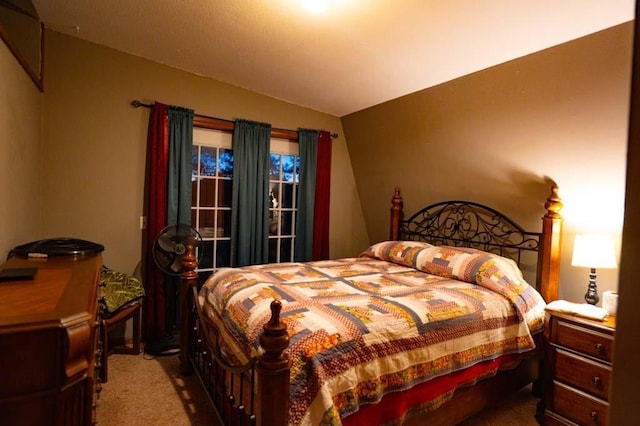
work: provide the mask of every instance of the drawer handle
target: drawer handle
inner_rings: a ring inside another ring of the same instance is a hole
[[[595,346],[595,349],[597,353],[603,353],[604,351],[604,347],[601,343],[597,343]]]
[[[591,417],[595,425],[599,423],[598,417],[599,417],[597,412],[596,411],[592,411],[590,414]]]
[[[594,385],[596,388],[600,388],[602,385],[602,381],[600,377],[596,376],[592,378],[592,381]]]

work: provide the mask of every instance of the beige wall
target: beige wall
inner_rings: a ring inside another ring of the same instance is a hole
[[[141,234],[139,220],[143,210],[143,188],[147,126],[149,110],[145,108],[132,108],[129,103],[135,99],[148,103],[155,101],[191,108],[197,113],[227,119],[242,118],[267,122],[277,128],[296,129],[300,127],[322,129],[341,134],[333,144],[330,232],[331,236],[330,249],[332,258],[358,254],[368,241],[341,123],[338,118],[168,67],[71,37],[48,31],[45,62],[46,68],[46,87],[44,109],[44,207],[43,231],[45,237],[72,236],[105,244],[104,263],[117,270],[132,271],[140,256]]]
[[[41,125],[42,95],[4,43],[0,40],[0,261],[5,259],[10,249],[18,245],[37,239],[41,228],[40,203],[41,173],[41,140],[40,133]]]
[[[372,242],[386,238],[388,206],[393,186],[399,186],[403,193],[406,212],[410,213],[421,206],[446,199],[466,199],[494,206],[531,229],[539,229],[544,200],[549,193],[549,178],[556,181],[564,201],[565,228],[560,297],[581,303],[586,289],[588,269],[569,266],[574,233],[592,231],[613,233],[619,243],[624,206],[625,175],[632,26],[631,22],[587,37],[503,64],[346,116],[342,119],[367,225]],[[599,291],[612,290],[617,288],[617,270],[600,269],[598,273]]]

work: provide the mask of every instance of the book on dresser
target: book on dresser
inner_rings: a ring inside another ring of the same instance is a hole
[[[615,317],[609,316],[601,320],[587,318],[571,314],[547,310],[545,322],[545,356],[543,370],[543,396],[537,409],[537,417],[542,425],[597,425],[604,426],[608,424],[609,396],[613,355],[613,344],[615,332]]]
[[[97,329],[99,325],[98,281],[102,260],[101,253],[82,256],[59,256],[44,258],[31,258],[23,256],[13,256],[0,266],[0,270],[23,269],[37,269],[33,275],[0,282],[0,388],[0,425],[88,425],[94,422],[95,393],[97,388],[96,354],[99,349]]]

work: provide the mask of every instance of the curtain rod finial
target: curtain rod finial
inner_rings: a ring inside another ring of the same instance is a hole
[[[132,106],[136,108],[141,106],[141,102],[138,100],[133,100],[131,103]]]

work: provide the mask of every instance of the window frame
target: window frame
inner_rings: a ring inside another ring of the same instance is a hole
[[[277,232],[273,235],[269,231],[269,261],[275,263],[293,261],[296,238],[295,234],[298,204],[299,176],[300,159],[299,154],[299,147],[296,141],[274,137],[273,133],[270,142],[270,155],[289,156],[294,156],[294,177],[292,181],[287,181],[282,178],[283,161],[280,161],[279,179],[272,179],[271,172],[269,179],[270,190],[277,184],[280,189],[278,193],[279,198],[278,205],[270,208],[270,218],[285,212],[291,214],[291,233],[283,233],[281,226],[277,226]],[[230,246],[231,235],[219,235],[218,216],[219,212],[231,211],[231,206],[217,206],[220,199],[219,191],[220,183],[215,185],[215,206],[200,206],[201,188],[202,180],[233,181],[232,176],[219,176],[219,170],[217,162],[214,176],[200,174],[200,169],[196,174],[192,174],[192,180],[195,184],[193,190],[197,191],[192,196],[192,218],[196,221],[191,225],[200,232],[200,212],[205,211],[214,211],[215,224],[213,234],[202,235],[205,244],[212,243],[211,254],[211,265],[204,268],[199,267],[198,271],[201,276],[207,276],[221,268],[229,265],[218,265],[220,242],[228,241]],[[218,153],[220,149],[227,149],[232,150],[232,132],[225,130],[194,127],[193,138],[193,147],[198,150],[198,165],[203,147],[214,147]],[[283,185],[292,184],[292,199],[290,207],[282,207]],[[283,241],[291,242],[289,258],[282,259]],[[272,253],[272,246],[275,246],[275,257]],[[201,253],[197,253],[199,258]]]

